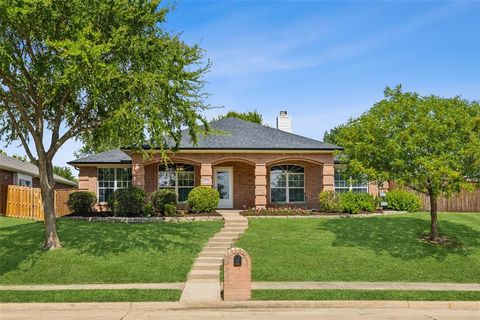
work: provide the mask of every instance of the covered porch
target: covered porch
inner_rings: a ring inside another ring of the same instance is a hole
[[[155,156],[151,159],[145,160],[139,155],[132,155],[132,185],[145,188],[148,194],[160,188],[171,188],[177,193],[180,206],[186,201],[189,191],[199,185],[210,186],[217,189],[220,194],[219,208],[241,210],[250,208],[281,207],[318,208],[318,193],[324,190],[334,190],[334,165],[332,155],[323,153],[301,154],[272,153],[258,154],[178,153],[169,157],[170,161],[167,165],[159,156]]]

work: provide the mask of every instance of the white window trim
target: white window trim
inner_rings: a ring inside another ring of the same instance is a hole
[[[306,203],[306,195],[305,188],[306,182],[305,167],[300,165],[290,164],[292,166],[302,167],[305,171],[303,173],[299,173],[291,172],[293,173],[286,172],[286,182],[285,187],[272,187],[270,184],[270,202],[273,204],[302,204]],[[272,199],[272,189],[284,189],[286,194],[286,201],[284,202],[273,202]],[[303,179],[304,185],[303,187],[289,187],[289,178],[290,174],[295,175],[303,175]],[[302,201],[290,201],[289,196],[289,189],[303,189],[304,196],[304,200]],[[288,165],[283,165],[279,164],[281,165],[274,165],[277,166],[286,166]],[[271,167],[270,169],[270,180],[271,178]]]
[[[364,193],[369,193],[369,182],[367,182],[365,187],[354,187],[353,185],[353,181],[351,177],[350,176],[348,180],[342,180],[348,182],[348,186],[342,187],[335,187],[335,179],[334,182],[334,191],[337,192],[337,190],[348,190],[348,192],[353,192],[354,189],[366,189],[366,192]],[[337,170],[336,168],[335,170]],[[334,176],[335,178],[335,175]]]
[[[157,183],[157,190],[164,189],[171,189],[175,190],[175,194],[177,195],[177,199],[179,199],[179,195],[178,188],[179,190],[178,179],[178,173],[186,172],[190,172],[193,173],[193,186],[189,187],[181,186],[184,188],[191,188],[191,189],[195,188],[195,166],[191,165],[194,167],[193,171],[181,171],[175,170],[175,186],[173,187],[161,187],[160,184],[160,178],[158,174]],[[161,169],[162,165],[158,165],[158,173],[162,172]],[[186,200],[184,201],[178,201],[179,204],[184,204],[188,201]]]
[[[100,202],[100,194],[99,190],[102,189],[110,189],[112,188],[101,187],[99,186],[100,182],[99,178],[98,180],[99,174],[99,170],[102,169],[114,169],[114,183],[113,192],[114,192],[119,189],[125,189],[123,188],[117,187],[117,180],[118,182],[117,176],[117,172],[119,169],[123,169],[126,168],[131,170],[131,168],[127,167],[98,167],[97,170],[97,202],[100,204],[106,204],[109,202],[105,201]],[[132,185],[132,181],[130,179],[130,186]]]

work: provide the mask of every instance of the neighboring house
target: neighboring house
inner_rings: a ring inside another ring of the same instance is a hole
[[[33,187],[40,187],[39,182],[39,172],[37,167],[30,163],[22,161],[4,154],[0,154],[0,186],[13,185]],[[55,189],[69,189],[74,188],[78,185],[76,183],[57,175],[54,175],[55,183]]]
[[[165,188],[174,190],[177,194],[180,203],[185,202],[190,191],[197,185],[211,186],[217,189],[221,196],[219,207],[236,209],[273,207],[278,206],[292,206],[306,208],[318,208],[318,194],[323,190],[333,190],[347,187],[341,176],[334,173],[334,152],[343,148],[337,146],[290,133],[291,129],[291,120],[283,111],[280,116],[281,130],[234,118],[225,118],[211,123],[211,127],[223,133],[210,135],[199,140],[196,146],[192,144],[186,132],[177,152],[168,153],[171,163],[165,164],[159,152],[150,157],[143,158],[141,153],[135,153],[128,150],[113,150],[68,162],[79,169],[79,189],[94,191],[100,204],[105,204],[110,194],[115,190],[133,185],[144,188],[148,194],[158,189]],[[362,187],[357,190],[376,194],[377,190],[371,186]]]

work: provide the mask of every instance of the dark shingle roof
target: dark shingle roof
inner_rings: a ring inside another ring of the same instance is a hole
[[[266,126],[235,118],[231,117],[214,121],[210,123],[211,127],[217,133],[199,137],[198,143],[194,146],[188,135],[186,130],[183,136],[179,148],[181,150],[188,150],[192,149],[199,150],[290,150],[342,150],[343,148],[335,145],[297,135]],[[115,149],[69,162],[69,164],[106,163],[131,163],[131,157],[119,149]]]
[[[184,135],[180,145],[180,149],[222,149],[267,150],[341,150],[341,147],[290,133],[266,126],[232,117],[228,117],[210,123],[212,128],[223,132],[222,134],[208,135],[200,139],[195,147],[187,134]]]
[[[37,167],[33,164],[26,162],[20,160],[12,157],[10,157],[4,154],[0,154],[0,168],[12,172],[17,172],[29,175],[33,177],[39,177],[39,171]],[[54,174],[54,179],[56,182],[72,186],[76,186],[78,184],[58,175]]]
[[[113,164],[122,163],[131,164],[131,157],[121,150],[119,149],[112,150],[103,152],[89,156],[81,158],[68,162],[69,165],[82,164],[94,163],[105,164]]]

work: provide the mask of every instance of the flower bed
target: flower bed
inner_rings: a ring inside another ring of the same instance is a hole
[[[245,211],[240,212],[240,215],[245,216],[344,216],[351,215],[347,213],[333,212],[321,212],[315,209],[310,209],[310,210],[299,208],[294,208],[286,207],[280,208],[276,208],[256,209],[253,208],[244,210]],[[380,211],[373,212],[366,212],[363,214],[374,214],[383,213]]]

